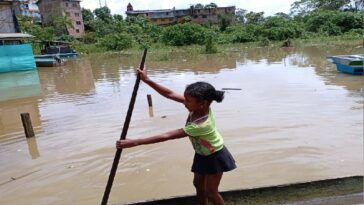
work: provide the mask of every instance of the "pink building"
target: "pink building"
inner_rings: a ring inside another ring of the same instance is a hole
[[[50,21],[55,17],[60,16],[67,16],[67,17],[72,23],[72,28],[71,26],[67,26],[67,31],[69,35],[76,37],[82,37],[84,34],[84,27],[81,10],[80,3],[81,0],[38,0],[37,4],[42,17],[42,23],[46,24]]]

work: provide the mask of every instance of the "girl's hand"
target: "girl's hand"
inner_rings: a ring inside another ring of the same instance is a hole
[[[135,140],[127,139],[123,140],[120,140],[116,141],[116,148],[119,149],[128,148],[132,147],[137,146],[137,144]]]
[[[137,71],[139,75],[141,80],[144,82],[148,81],[149,79],[149,78],[147,74],[147,68],[148,67],[144,66],[143,70],[139,69]]]

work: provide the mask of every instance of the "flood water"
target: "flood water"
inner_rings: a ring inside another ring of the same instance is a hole
[[[242,90],[226,90],[224,102],[212,104],[218,128],[224,137],[225,143],[237,161],[237,169],[224,175],[219,190],[241,189],[363,174],[363,76],[353,76],[337,72],[335,67],[324,57],[330,55],[363,53],[360,44],[344,46],[304,46],[285,49],[276,47],[262,48],[232,47],[231,52],[212,55],[191,55],[179,52],[163,53],[149,53],[147,59],[149,74],[152,79],[182,94],[187,84],[197,81],[210,81],[217,89],[228,88],[238,88]],[[135,80],[134,70],[139,64],[141,51],[140,55],[118,54],[101,54],[86,56],[63,67],[39,68],[37,72],[28,72],[0,74],[0,204],[22,205],[26,204],[51,205],[72,204],[84,205],[100,204],[115,153],[115,142],[120,136]],[[194,152],[187,137],[177,140],[124,150],[122,155],[109,200],[109,204],[129,202],[189,194],[194,194],[190,169]],[[188,113],[182,105],[163,98],[145,84],[141,84],[128,133],[129,138],[147,136],[182,127]],[[30,114],[36,137],[29,140],[25,138],[19,114],[25,112]],[[147,94],[152,94],[153,110],[148,110]]]

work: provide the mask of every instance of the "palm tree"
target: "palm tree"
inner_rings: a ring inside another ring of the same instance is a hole
[[[217,8],[218,7],[217,4],[216,4],[212,2],[209,4],[205,5],[204,9],[205,8]]]

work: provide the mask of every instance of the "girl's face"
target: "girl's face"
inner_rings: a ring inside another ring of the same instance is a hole
[[[186,108],[191,112],[195,112],[199,110],[203,109],[204,103],[204,102],[192,96],[190,96],[186,91],[184,94],[185,100],[185,102],[184,103]]]

